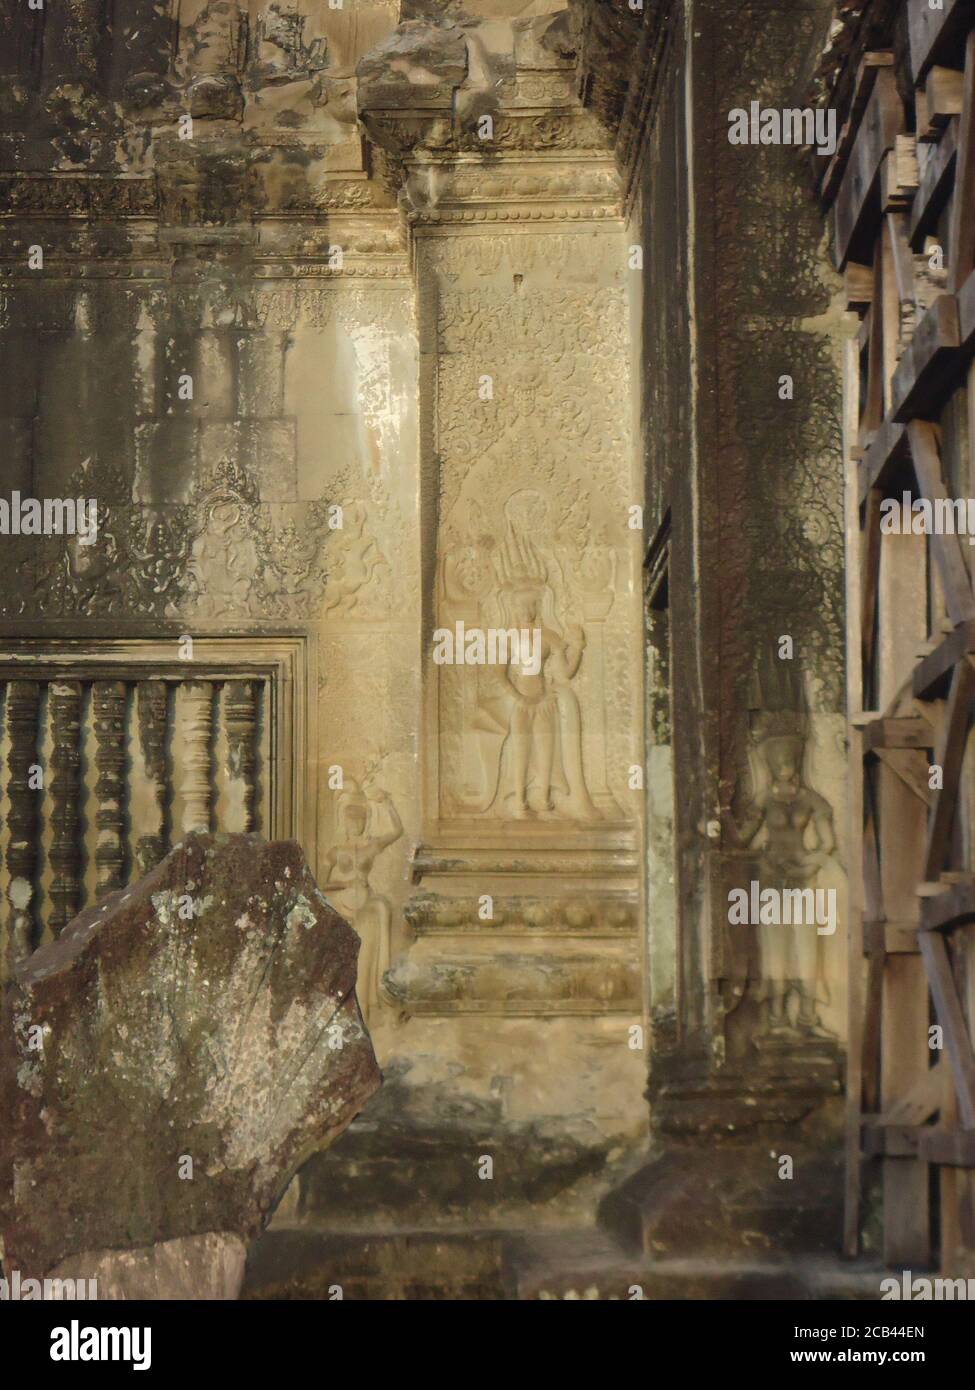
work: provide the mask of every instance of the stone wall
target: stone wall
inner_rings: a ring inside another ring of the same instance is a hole
[[[304,1181],[302,1209],[323,1219],[446,1219],[562,1193],[645,1134],[639,791],[630,784],[641,759],[640,535],[627,524],[641,492],[632,405],[633,276],[610,140],[575,91],[576,22],[563,5],[468,7],[463,22],[424,23],[421,7],[178,3],[114,14],[94,2],[11,16],[2,236],[5,495],[95,500],[97,542],[55,535],[3,538],[12,581],[0,597],[5,822],[0,847],[8,956],[59,931],[62,917],[145,868],[145,855],[195,828],[253,829],[300,838],[324,890],[364,937],[358,990],[387,1080],[381,1099]],[[545,632],[542,707],[520,716],[492,670],[434,664],[434,630],[524,622]],[[478,1155],[495,1154],[497,1182],[476,1181]],[[34,800],[19,785],[36,761],[44,783]],[[405,1177],[402,1203],[388,1177],[394,1163]]]

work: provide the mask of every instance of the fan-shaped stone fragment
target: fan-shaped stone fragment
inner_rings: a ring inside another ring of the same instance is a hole
[[[382,1079],[354,995],[358,938],[318,890],[297,843],[267,843],[252,835],[190,835],[147,877],[78,916],[55,942],[40,949],[20,967],[4,997],[0,1034],[0,1217],[6,1266],[36,1277],[80,1252],[129,1249],[208,1232],[236,1234],[246,1241],[259,1230],[290,1177],[308,1154],[331,1143],[374,1092]]]

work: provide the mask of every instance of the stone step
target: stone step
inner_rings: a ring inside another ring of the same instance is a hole
[[[781,1149],[751,1141],[748,1145],[673,1146],[643,1166],[601,1202],[598,1224],[624,1249],[654,1259],[696,1258],[773,1259],[791,1255],[819,1255],[828,1258],[841,1248],[842,1166],[840,1152],[815,1149],[793,1141]],[[780,1160],[787,1151],[793,1165],[791,1177],[780,1177]]]
[[[503,1237],[494,1232],[445,1233],[440,1231],[416,1230],[377,1233],[325,1231],[313,1228],[292,1227],[267,1230],[250,1250],[242,1299],[335,1299],[398,1301],[443,1300],[495,1300],[505,1298],[503,1283]]]
[[[671,1258],[651,1261],[636,1255],[626,1256],[604,1232],[585,1231],[511,1239],[506,1245],[505,1276],[507,1296],[519,1300],[764,1300],[867,1300],[880,1298],[880,1282],[886,1272],[880,1267],[860,1263],[848,1264],[835,1257],[802,1256],[794,1259]]]
[[[655,1260],[624,1252],[605,1232],[595,1228],[542,1234],[507,1231],[444,1232],[421,1230],[376,1233],[338,1232],[296,1227],[266,1231],[250,1252],[242,1297],[249,1300],[338,1298],[381,1301],[522,1300],[701,1300],[878,1299],[884,1271],[878,1266],[845,1263],[835,1257],[809,1255],[793,1258],[671,1258]]]

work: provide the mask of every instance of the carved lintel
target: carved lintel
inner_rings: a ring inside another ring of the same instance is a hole
[[[606,892],[597,896],[537,897],[492,896],[489,903],[481,897],[444,896],[420,893],[405,905],[404,915],[416,935],[440,933],[492,933],[498,936],[525,935],[546,935],[619,938],[637,932],[639,917],[638,901],[635,894]]]
[[[508,951],[499,959],[495,946],[488,952],[443,953],[434,942],[434,952],[425,952],[421,943],[399,961],[384,977],[384,989],[408,1014],[425,1015],[478,1014],[506,1016],[611,1015],[641,1015],[641,974],[638,948],[592,951],[560,949],[541,951]]]

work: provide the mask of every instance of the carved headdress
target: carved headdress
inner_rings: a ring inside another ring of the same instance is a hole
[[[808,729],[808,713],[801,671],[794,659],[781,659],[774,644],[764,650],[757,663],[750,682],[748,705],[750,733],[756,744],[773,737],[805,739]]]

